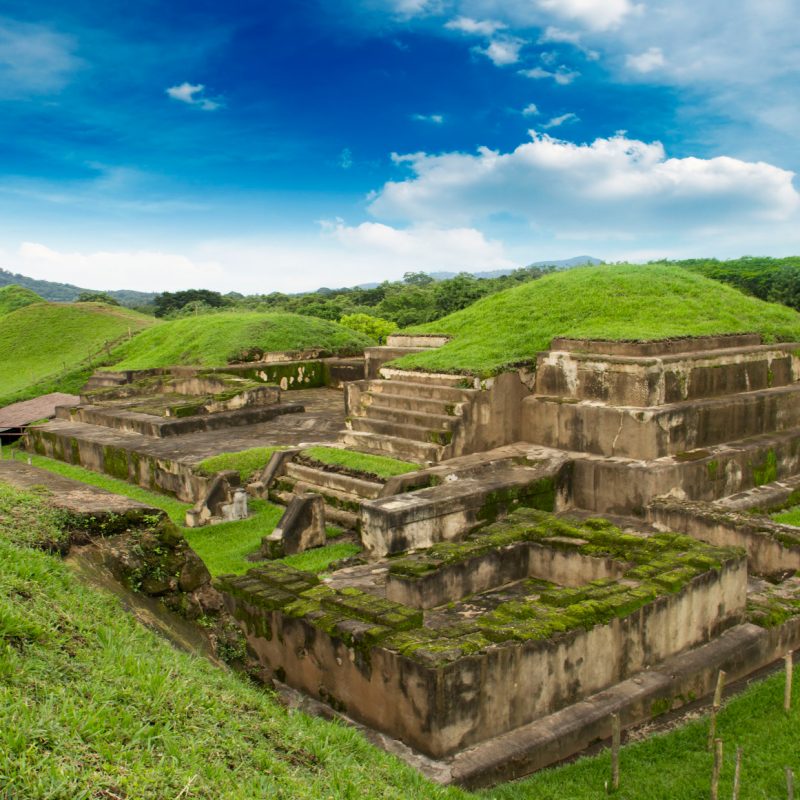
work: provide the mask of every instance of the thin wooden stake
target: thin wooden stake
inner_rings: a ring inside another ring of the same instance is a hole
[[[787,793],[788,800],[794,800],[794,781],[793,772],[790,768],[786,768],[785,771],[786,775]]]
[[[732,800],[738,800],[739,796],[740,784],[741,760],[742,756],[742,747],[737,747],[733,787]]]
[[[612,738],[611,761],[612,766],[611,785],[612,792],[618,790],[620,777],[619,774],[619,758],[620,742],[621,736],[619,715],[615,713],[611,715]]]
[[[793,667],[793,651],[790,650],[785,656],[785,681],[784,704],[784,711],[789,712],[791,707],[792,691]]]
[[[726,675],[725,670],[719,670],[716,685],[711,713],[707,746],[710,751],[713,747],[716,736],[717,724],[717,715],[720,709],[722,700],[722,696]]]
[[[715,739],[714,759],[712,773],[711,786],[711,790],[710,794],[711,800],[718,800],[719,794],[719,782],[722,764],[723,754],[723,744],[721,739]]]

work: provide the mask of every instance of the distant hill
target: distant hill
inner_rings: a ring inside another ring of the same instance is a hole
[[[43,298],[31,290],[15,284],[0,287],[0,315],[6,314],[29,305],[43,302]]]
[[[528,268],[545,267],[550,266],[560,268],[567,268],[588,265],[597,265],[603,263],[602,260],[591,256],[583,255],[567,259],[555,260],[548,260],[536,262],[527,265],[523,268]],[[505,276],[513,272],[515,268],[510,268],[498,270],[477,272],[469,273],[478,278],[493,278]],[[436,272],[428,274],[436,280],[445,280],[456,276],[459,273],[453,272]]]
[[[0,287],[15,285],[28,289],[38,294],[41,299],[57,302],[74,302],[82,292],[97,290],[83,288],[70,284],[35,279],[19,274],[0,269]],[[117,300],[120,304],[130,307],[146,305],[152,302],[157,294],[128,290],[116,290],[104,292]]]

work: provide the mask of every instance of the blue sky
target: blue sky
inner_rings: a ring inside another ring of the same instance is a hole
[[[34,276],[101,288],[175,289],[195,286],[248,292],[293,291],[399,277],[408,270],[484,270],[586,253],[610,260],[755,254],[784,255],[800,253],[800,196],[795,172],[800,168],[800,37],[791,0],[363,0],[272,2],[61,2],[0,4],[0,266]]]

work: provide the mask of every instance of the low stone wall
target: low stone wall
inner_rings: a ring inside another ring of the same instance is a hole
[[[737,546],[747,550],[749,571],[758,575],[782,576],[789,572],[800,570],[800,529],[775,522],[766,515],[752,514],[729,510],[712,503],[675,502],[667,498],[659,498],[650,503],[647,509],[648,520],[662,530],[678,531],[718,546]]]
[[[756,346],[761,344],[763,338],[758,333],[741,333],[691,337],[680,337],[650,341],[628,340],[593,340],[558,337],[551,341],[551,349],[625,356],[665,356],[683,353]]]

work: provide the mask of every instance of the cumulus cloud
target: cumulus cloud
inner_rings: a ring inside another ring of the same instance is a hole
[[[469,35],[477,35],[490,37],[498,31],[507,27],[504,23],[493,20],[476,20],[470,17],[465,17],[461,16],[449,21],[445,24],[445,28],[452,30],[456,30]]]
[[[581,75],[578,71],[570,70],[567,66],[562,65],[554,70],[548,70],[541,67],[536,67],[528,69],[520,70],[519,74],[535,80],[550,79],[554,80],[558,85],[568,85]]]
[[[523,116],[535,116],[540,114],[538,107],[535,103],[529,103],[522,111]]]
[[[82,62],[75,54],[76,44],[72,38],[42,25],[23,23],[0,17],[0,98],[14,98],[32,94],[43,94],[60,90],[67,82],[71,74],[81,66]]]
[[[651,47],[646,51],[638,55],[627,55],[626,62],[627,67],[641,73],[649,73],[656,69],[664,66],[666,62],[661,48],[657,47]]]
[[[627,0],[537,0],[537,5],[544,10],[566,19],[573,20],[591,29],[604,30],[618,26],[628,16],[642,8]]]
[[[204,84],[192,84],[185,82],[182,84],[170,87],[165,90],[166,94],[173,99],[199,108],[205,111],[213,111],[222,107],[222,103],[218,100],[211,99],[204,96],[205,88]]]
[[[475,155],[459,153],[394,155],[395,162],[406,165],[413,173],[407,180],[388,183],[371,198],[370,211],[379,219],[423,221],[438,225],[480,226],[497,215],[509,215],[535,230],[573,238],[596,236],[640,240],[666,230],[677,237],[688,231],[716,231],[718,235],[735,227],[757,227],[796,221],[800,207],[800,196],[793,186],[791,172],[764,162],[748,162],[731,158],[669,158],[660,142],[646,143],[620,135],[586,144],[578,144],[531,132],[531,140],[507,154],[481,147]]]
[[[581,37],[579,32],[571,31],[566,31],[554,26],[547,26],[539,38],[539,43],[566,43],[578,45]]]
[[[520,59],[520,50],[526,44],[525,40],[515,37],[503,37],[491,40],[486,47],[477,47],[476,51],[486,56],[497,66],[505,66],[517,63]]]
[[[548,122],[543,124],[542,127],[547,130],[567,124],[579,121],[579,116],[572,112],[570,112],[551,118]]]

